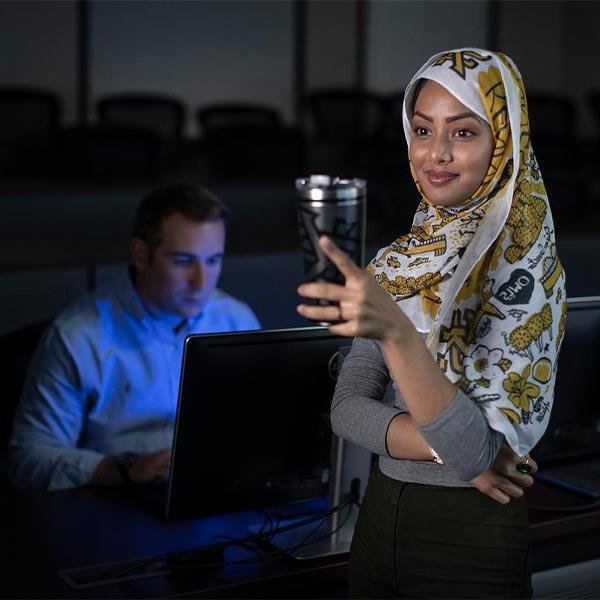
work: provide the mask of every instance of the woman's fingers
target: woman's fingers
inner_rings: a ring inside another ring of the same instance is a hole
[[[349,292],[345,286],[326,282],[312,282],[300,285],[297,290],[300,296],[310,299],[317,299],[329,301],[336,304],[330,305],[317,305],[301,304],[297,306],[297,312],[306,318],[314,321],[333,322],[345,320],[356,312],[353,308],[348,306],[348,302],[344,302],[349,298]],[[346,306],[346,312],[342,315],[341,306]]]
[[[328,236],[321,236],[318,241],[319,245],[328,258],[329,258],[342,274],[346,278],[353,276],[360,276],[363,272],[346,253],[339,248],[335,244]]]
[[[341,285],[325,282],[314,282],[302,284],[298,288],[298,293],[305,298],[325,300],[337,304],[340,308],[332,309],[331,307],[300,304],[297,308],[298,313],[311,320],[337,323],[329,327],[331,332],[340,335],[355,337],[365,337],[380,340],[402,327],[412,327],[409,321],[387,293],[366,271],[358,267],[345,252],[340,249],[326,236],[321,236],[318,242],[323,251],[345,278],[345,284]]]
[[[297,307],[298,312],[303,316],[311,320],[327,322],[335,322],[342,319],[339,306],[335,305],[331,306],[316,306],[303,304]]]
[[[499,483],[498,487],[509,496],[513,498],[521,498],[524,494],[522,487],[521,487],[508,479],[505,479]]]
[[[333,301],[341,301],[345,295],[345,287],[337,284],[322,282],[312,282],[310,283],[305,283],[300,285],[297,290],[300,295],[307,298],[316,299],[323,299]]]
[[[502,504],[508,504],[510,501],[510,496],[498,488],[493,488],[486,494],[491,498],[496,501]]]
[[[521,487],[530,487],[533,485],[534,481],[533,477],[529,474],[525,474],[518,471],[516,465],[512,460],[507,462],[497,462],[493,467],[497,472],[517,485]]]
[[[515,470],[515,472],[509,477],[513,482],[522,487],[531,487],[534,482],[533,476],[529,475],[522,474]]]
[[[481,492],[498,502],[505,504],[509,502],[512,498],[521,498],[524,494],[522,482],[517,482],[505,476],[494,467],[486,471],[471,481],[472,485]]]
[[[300,285],[297,290],[300,295],[306,298],[327,300],[336,303],[331,305],[317,305],[301,304],[297,306],[297,312],[304,317],[310,320],[328,322],[341,320],[342,317],[340,311],[339,304],[345,293],[345,288],[339,285],[323,282],[315,282]]]

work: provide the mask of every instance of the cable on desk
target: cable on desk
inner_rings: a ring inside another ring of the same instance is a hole
[[[352,503],[352,496],[337,506],[320,513],[316,513],[311,517],[304,520],[269,531],[265,534],[254,534],[241,538],[234,538],[220,544],[216,544],[195,549],[175,552],[169,552],[150,559],[144,560],[117,573],[113,577],[121,577],[135,572],[140,569],[162,561],[172,561],[178,559],[182,559],[188,556],[199,558],[204,554],[218,548],[225,548],[236,545],[243,545],[256,540],[262,540],[265,535],[270,539],[276,535],[317,521],[321,522],[325,519],[339,510]],[[225,562],[221,561],[203,564],[196,568],[207,568],[229,564],[252,562],[254,559],[243,559]],[[272,557],[280,553],[272,553],[264,557],[259,560],[264,560],[268,557]]]
[[[332,531],[325,534],[314,540],[310,541],[309,540],[319,528],[327,517],[323,517],[316,527],[308,533],[302,541],[296,545],[289,548],[279,550],[275,552],[271,552],[266,555],[243,559],[238,559],[201,565],[195,568],[206,568],[236,564],[252,564],[275,558],[282,556],[290,556],[297,550],[303,547],[327,538],[336,533],[345,525],[351,513],[351,509],[352,503],[343,505],[339,504],[340,510],[348,505],[349,509],[343,521]],[[176,566],[174,570],[179,569]],[[188,567],[180,567],[183,568],[190,568]]]
[[[290,548],[283,549],[275,554],[291,555],[299,549],[330,537],[339,531],[347,522],[351,514],[352,504],[349,503],[346,515],[340,524],[333,530],[313,540],[309,541],[309,540],[318,530],[322,524],[322,522],[315,528],[299,543],[297,545]],[[274,556],[273,553],[260,558],[263,560]]]
[[[222,562],[201,565],[197,568],[231,565],[232,564],[250,564],[264,561],[282,556],[292,556],[295,551],[301,548],[328,538],[338,532],[347,522],[351,513],[352,506],[357,504],[356,499],[352,503],[352,491],[348,498],[338,506],[325,512],[316,525],[298,544],[289,548],[281,549],[275,552],[272,551],[267,554],[251,558],[231,560]],[[348,510],[343,520],[336,528],[313,540],[309,540],[319,529],[330,513],[340,511],[348,506]],[[293,527],[279,528],[278,525],[276,530],[266,532],[269,542],[278,533]],[[261,551],[262,547],[252,548],[246,545],[243,546],[256,553]],[[306,521],[294,524],[295,527],[305,526]],[[286,518],[295,518],[291,515],[281,515],[281,513],[275,513]],[[262,510],[267,515],[267,519],[272,519],[266,510]],[[315,515],[315,513],[299,513],[302,514],[311,514]],[[261,527],[261,531],[265,524]],[[231,538],[235,542],[235,538]]]
[[[257,533],[241,538],[234,538],[220,544],[215,544],[195,549],[164,553],[149,559],[145,559],[112,575],[113,578],[119,578],[133,573],[150,565],[164,561],[172,561],[190,556],[198,558],[205,554],[215,551],[220,548],[224,549],[231,546],[244,544],[267,537],[271,540],[275,535],[323,520],[346,507],[356,503],[357,499],[355,494],[351,492],[343,502],[325,511],[317,513],[306,519],[275,529],[270,530],[265,533]],[[197,566],[205,568],[227,564],[232,564],[257,559],[244,559],[240,561],[216,562]],[[260,560],[273,557],[272,553]],[[324,537],[328,537],[335,532],[330,532]]]
[[[316,522],[316,526],[297,544],[289,548],[285,548],[280,549],[275,552],[271,551],[268,554],[246,559],[239,559],[227,561],[223,565],[236,564],[248,564],[262,561],[282,556],[291,555],[298,549],[330,537],[339,531],[346,523],[351,513],[351,508],[356,503],[352,501],[352,496],[349,496],[346,500],[335,507],[327,511],[323,512],[318,520],[314,519],[306,520],[283,527],[278,526],[273,530],[268,531],[264,534],[269,542],[278,534],[288,530],[304,526],[310,522]],[[332,531],[328,532],[314,540],[309,540],[319,529],[327,518],[335,512],[340,511],[347,507],[349,508],[342,522]],[[256,541],[260,540],[263,536],[257,537]],[[256,551],[262,551],[259,546]],[[206,566],[216,566],[213,564]],[[275,522],[279,523],[279,519]]]

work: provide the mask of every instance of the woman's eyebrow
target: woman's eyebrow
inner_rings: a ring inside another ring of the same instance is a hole
[[[430,117],[419,111],[414,111],[413,116],[418,116],[429,122],[433,122],[433,118]]]
[[[467,112],[461,113],[457,115],[452,116],[445,119],[446,122],[452,122],[466,118],[473,118],[477,120],[478,118],[475,114],[469,111]]]
[[[445,119],[446,122],[452,122],[466,118],[470,118],[479,119],[473,112],[466,112],[451,116]],[[413,116],[418,116],[429,122],[433,122],[433,118],[419,111],[415,111]]]

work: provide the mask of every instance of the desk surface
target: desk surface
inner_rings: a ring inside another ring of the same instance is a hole
[[[4,546],[2,596],[20,597],[168,597],[305,597],[343,597],[347,565],[347,556],[301,561],[277,558],[243,564],[231,564],[206,574],[196,571],[158,576],[83,590],[72,590],[57,576],[57,571],[159,555],[168,551],[189,549],[215,542],[215,536],[222,534],[238,537],[247,536],[247,526],[257,520],[256,515],[245,513],[169,522],[160,517],[154,509],[121,490],[88,488],[74,491],[39,494],[23,494],[10,491],[3,494]],[[531,530],[534,571],[597,557],[600,538],[600,509],[581,513],[531,512]],[[531,505],[559,506],[583,504],[585,500],[569,492],[552,488],[540,481],[528,492]],[[251,558],[253,554],[243,548],[233,547],[226,550],[225,559],[229,561]]]
[[[293,576],[327,569],[321,576],[324,585],[329,578],[341,582],[345,577],[346,559],[334,558],[307,562],[286,558],[270,558],[265,551],[265,560],[231,564],[203,575],[199,572],[147,578],[83,590],[72,590],[57,576],[57,571],[156,556],[166,552],[190,549],[220,542],[220,534],[240,538],[249,535],[248,526],[263,520],[255,513],[237,513],[221,516],[169,521],[160,516],[156,508],[121,489],[88,488],[74,491],[34,494],[9,491],[2,500],[4,519],[4,550],[6,554],[3,560],[2,596],[105,597],[162,597],[192,592],[195,598],[205,593],[210,597],[238,592],[245,598],[251,593],[264,597],[282,597]],[[244,548],[232,547],[225,550],[225,561],[253,559],[256,555]],[[307,596],[300,581],[295,586],[301,598]]]

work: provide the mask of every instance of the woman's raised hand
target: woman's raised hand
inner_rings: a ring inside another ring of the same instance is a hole
[[[414,328],[403,312],[370,274],[356,265],[349,256],[336,246],[331,239],[324,236],[319,238],[319,246],[345,278],[345,285],[322,282],[307,283],[299,286],[298,293],[305,298],[330,300],[338,305],[318,306],[301,304],[296,308],[302,316],[316,321],[339,322],[329,327],[332,333],[352,337],[362,337],[380,340],[389,340],[402,341],[408,332],[414,332]]]

